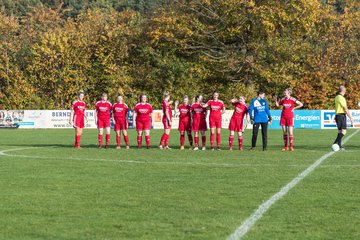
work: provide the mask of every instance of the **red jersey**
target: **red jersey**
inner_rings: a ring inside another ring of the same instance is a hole
[[[86,105],[83,101],[79,100],[75,100],[73,103],[71,108],[73,109],[75,115],[80,116],[84,116],[86,107]]]
[[[111,109],[112,111],[112,106],[110,102],[108,101],[98,101],[95,106],[96,112],[97,110],[97,115],[98,119],[110,119]]]
[[[163,100],[162,105],[163,116],[164,120],[166,117],[166,112],[168,112],[170,117],[170,121],[172,118],[172,108],[170,104],[167,102],[169,101]]]
[[[215,119],[221,119],[222,115],[222,109],[223,111],[225,107],[222,101],[218,100],[217,101],[211,100],[210,99],[207,103],[207,104],[210,108],[210,118]]]
[[[191,111],[193,114],[193,118],[205,119],[206,117],[206,112],[207,110],[200,105],[202,104],[197,103],[195,103],[191,105]]]
[[[152,106],[148,103],[139,103],[135,106],[134,111],[136,114],[137,112],[137,120],[150,120],[151,114],[153,111],[153,110]]]
[[[179,117],[181,119],[190,118],[191,114],[190,116],[191,112],[191,106],[189,105],[185,105],[183,104],[179,106],[178,109],[180,114]]]
[[[246,114],[248,113],[248,109],[247,105],[243,104],[236,102],[238,103],[233,103],[234,107],[235,107],[234,112],[232,116],[233,117],[243,119]]]
[[[283,106],[282,112],[281,116],[286,117],[292,117],[294,116],[294,112],[293,112],[295,105],[297,101],[295,98],[291,97],[288,99],[285,97],[278,102],[278,104]]]
[[[129,108],[128,107],[125,103],[117,103],[113,105],[112,110],[114,118],[125,119],[126,119],[128,112]]]

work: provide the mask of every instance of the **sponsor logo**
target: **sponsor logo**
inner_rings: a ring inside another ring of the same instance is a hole
[[[262,106],[260,102],[257,100],[254,102],[254,107],[258,107],[257,108]]]
[[[237,113],[242,113],[244,111],[240,108],[236,107],[235,109]]]
[[[211,106],[211,109],[217,111],[220,109],[220,106]]]
[[[116,107],[115,110],[117,112],[121,112],[125,109],[121,107],[120,107]]]
[[[102,113],[103,112],[109,111],[109,108],[107,107],[99,107],[99,109]]]
[[[334,128],[336,127],[336,123],[335,118],[336,115],[334,111],[324,111],[322,112],[323,126],[326,128]]]

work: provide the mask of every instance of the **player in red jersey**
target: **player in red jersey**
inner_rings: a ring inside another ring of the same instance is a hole
[[[218,150],[220,150],[221,138],[222,118],[222,114],[226,113],[225,112],[225,107],[222,101],[218,99],[219,95],[219,91],[215,91],[213,94],[213,100],[209,100],[207,103],[202,105],[204,107],[209,107],[210,109],[209,123],[211,132],[210,135],[210,141],[211,149],[214,150],[214,146],[215,130],[216,132],[217,151]]]
[[[170,93],[167,91],[165,91],[164,94],[164,99],[162,103],[162,107],[163,115],[162,120],[164,127],[164,132],[161,138],[159,145],[159,149],[163,149],[163,144],[165,145],[165,149],[170,149],[169,144],[169,140],[172,123],[172,109],[171,107],[172,101],[170,101]]]
[[[135,127],[138,134],[137,135],[138,148],[142,148],[142,134],[144,130],[147,149],[150,149],[150,133],[152,114],[153,110],[152,106],[148,103],[147,102],[147,97],[146,95],[142,95],[141,94],[139,103],[135,106],[133,118],[135,119]]]
[[[84,92],[80,91],[78,95],[78,99],[73,102],[70,113],[70,118],[69,122],[75,129],[75,142],[74,146],[76,149],[80,149],[80,146],[81,136],[83,132],[83,128],[85,127],[84,120],[85,118],[87,122],[87,118],[85,113],[86,105],[84,101],[83,100],[84,96]]]
[[[289,150],[292,151],[294,150],[293,145],[294,138],[293,134],[294,124],[294,110],[301,108],[303,105],[302,103],[293,97],[291,97],[292,90],[289,88],[284,91],[284,98],[283,98],[279,101],[277,101],[277,97],[275,97],[275,103],[277,107],[282,106],[282,111],[281,115],[280,124],[283,130],[284,148],[281,150],[285,151]],[[288,144],[289,141],[289,146]]]
[[[206,150],[206,137],[205,132],[207,129],[206,117],[207,115],[207,109],[201,105],[203,105],[203,99],[202,95],[200,95],[195,97],[195,103],[191,104],[192,122],[192,131],[194,132],[194,136],[195,148],[192,150],[199,150],[199,131],[201,132],[202,138],[202,150]]]
[[[114,125],[114,131],[116,132],[116,136],[117,148],[120,149],[120,132],[124,133],[123,134],[123,137],[126,144],[126,149],[129,149],[129,143],[127,131],[128,125],[128,112],[129,108],[128,108],[127,104],[124,103],[122,95],[118,95],[117,99],[117,103],[114,104],[112,108],[112,114]]]
[[[102,148],[103,134],[104,127],[106,130],[106,143],[105,148],[108,148],[110,139],[110,119],[112,108],[112,104],[108,101],[107,100],[107,94],[103,92],[102,96],[102,100],[97,102],[95,106],[95,123],[97,124],[98,132],[98,138],[99,148]]]
[[[241,96],[240,95],[239,99],[232,99],[231,102],[234,107],[234,112],[231,118],[229,126],[230,133],[229,140],[229,150],[233,150],[232,149],[235,131],[238,135],[239,149],[241,152],[243,149],[243,134],[245,130],[247,127],[247,123],[249,120],[248,106],[245,103],[245,97]],[[245,118],[245,122],[244,124],[244,120]]]
[[[182,105],[178,105],[179,103],[177,100],[175,103],[175,111],[177,115],[179,112],[179,125],[178,129],[180,133],[180,138],[181,150],[184,150],[185,136],[185,130],[187,133],[190,145],[190,149],[192,149],[193,144],[193,140],[191,130],[191,107],[189,104],[189,100],[188,96],[184,96]]]

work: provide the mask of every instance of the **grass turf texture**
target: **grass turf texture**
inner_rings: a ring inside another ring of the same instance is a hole
[[[228,131],[222,131],[223,151],[178,151],[178,131],[172,131],[170,144],[174,149],[161,151],[155,148],[162,134],[160,130],[152,131],[152,150],[135,149],[136,138],[134,130],[129,131],[132,149],[115,150],[115,140],[112,132],[113,149],[96,149],[97,130],[85,130],[82,141],[83,149],[73,150],[73,130],[19,130],[2,130],[0,136],[0,150],[26,148],[6,153],[14,156],[0,156],[0,239],[225,239],[261,204],[329,150],[337,131],[329,130],[295,130],[295,152],[281,152],[282,142],[281,130],[269,130],[269,149],[265,152],[261,151],[261,136],[257,151],[226,151]],[[360,239],[360,195],[359,132],[346,145],[347,151],[335,153],[271,208],[248,233],[243,239]],[[245,135],[245,149],[249,149],[251,134],[249,130]]]

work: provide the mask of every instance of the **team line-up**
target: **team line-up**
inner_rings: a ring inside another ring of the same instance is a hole
[[[211,100],[204,102],[201,95],[196,96],[190,105],[188,96],[184,96],[182,104],[175,100],[175,112],[179,114],[180,149],[184,150],[185,146],[185,134],[187,134],[191,150],[200,150],[199,138],[201,134],[201,150],[206,150],[206,138],[207,124],[206,119],[209,110],[210,142],[210,148],[215,151],[215,134],[216,136],[216,149],[220,151],[221,138],[222,116],[225,112],[224,102],[219,99],[219,92],[215,91]],[[265,99],[265,91],[258,91],[258,97],[251,100],[250,107],[246,104],[244,95],[236,99],[230,99],[234,109],[228,128],[230,132],[229,141],[229,150],[233,150],[233,144],[236,132],[237,133],[239,150],[243,150],[243,134],[249,122],[253,125],[251,146],[251,150],[255,150],[259,129],[261,126],[262,140],[262,148],[265,152],[267,148],[267,130],[268,126],[272,121],[268,103]],[[125,104],[122,96],[118,95],[116,103],[112,105],[107,98],[107,94],[103,93],[100,101],[95,104],[95,120],[98,130],[98,138],[99,148],[103,148],[103,134],[105,128],[105,148],[109,148],[110,136],[110,123],[112,118],[116,135],[117,148],[120,148],[120,136],[122,132],[127,150],[129,147],[129,140],[127,132],[128,124],[128,106]],[[285,89],[284,96],[281,100],[274,98],[277,107],[282,106],[282,110],[280,124],[283,130],[283,136],[284,144],[283,151],[294,151],[294,110],[300,108],[304,105],[295,98],[291,96],[291,89]],[[150,149],[150,132],[153,109],[151,105],[147,101],[147,95],[141,95],[139,99],[139,103],[134,107],[133,112],[134,126],[137,132],[137,144],[138,148],[142,147],[143,132],[145,136],[146,147]],[[73,125],[75,129],[75,141],[74,148],[79,149],[86,118],[86,105],[84,101],[84,92],[80,91],[78,95],[78,99],[74,101],[72,105],[69,123]],[[339,89],[338,99],[335,99],[336,120],[339,131],[338,135],[334,143],[341,147],[341,139],[346,133],[346,113],[352,122],[354,122],[347,108],[344,96],[346,89],[342,85]],[[170,133],[172,124],[172,101],[170,101],[170,93],[165,90],[162,104],[164,132],[159,143],[159,149],[170,149],[169,144]]]

